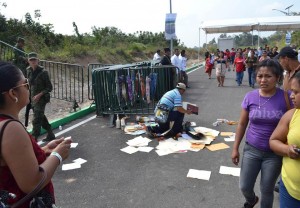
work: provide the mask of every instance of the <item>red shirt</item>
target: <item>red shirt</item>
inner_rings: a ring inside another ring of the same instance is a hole
[[[240,57],[236,57],[234,61],[234,65],[236,66],[236,72],[240,72],[244,71],[245,67],[244,60],[244,58]]]
[[[16,198],[8,200],[8,204],[11,205],[15,203],[21,199],[25,196],[26,196],[26,193],[22,192],[20,188],[18,186],[8,166],[0,166],[0,188],[1,192],[3,190],[7,191],[16,195]],[[46,155],[45,153],[36,142],[34,138],[29,134],[32,144],[33,149],[37,159],[38,163],[39,164],[43,163],[46,159]],[[53,204],[55,203],[54,194],[54,190],[52,182],[49,182],[43,189],[40,193],[48,195],[47,197],[51,197],[52,199]],[[20,208],[28,208],[30,203],[30,199],[22,205],[18,207]],[[1,115],[0,120],[1,121],[8,119],[7,117],[2,116]]]

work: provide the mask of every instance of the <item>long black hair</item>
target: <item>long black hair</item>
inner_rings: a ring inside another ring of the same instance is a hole
[[[7,62],[0,61],[0,106],[3,106],[5,101],[4,102],[4,97],[3,93],[8,91],[12,88],[15,87],[20,80],[22,75],[20,70],[15,66]]]

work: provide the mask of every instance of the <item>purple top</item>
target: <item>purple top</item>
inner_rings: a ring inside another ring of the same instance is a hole
[[[269,139],[272,133],[276,127],[280,119],[287,110],[287,106],[284,95],[284,91],[278,88],[277,88],[276,92],[271,98],[267,97],[259,96],[259,90],[255,90],[247,93],[242,103],[242,108],[249,112],[249,123],[246,135],[246,141],[251,145],[261,150],[266,151],[271,151],[269,144]]]

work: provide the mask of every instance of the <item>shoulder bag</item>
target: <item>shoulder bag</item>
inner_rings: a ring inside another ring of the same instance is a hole
[[[24,203],[31,199],[33,199],[31,202],[29,207],[32,208],[46,208],[45,204],[44,203],[41,199],[36,196],[41,189],[46,179],[47,175],[47,174],[42,167],[39,167],[39,171],[43,173],[43,176],[41,180],[37,186],[35,187],[33,191],[29,193],[20,200],[14,204],[12,205],[7,205],[7,201],[11,198],[15,198],[15,195],[12,193],[8,193],[8,192],[4,190],[0,190],[0,208],[16,208],[20,206]],[[5,127],[11,122],[14,121],[21,123],[20,121],[14,119],[10,119],[6,121],[5,122],[0,131],[0,151],[1,153],[2,143],[2,139]]]

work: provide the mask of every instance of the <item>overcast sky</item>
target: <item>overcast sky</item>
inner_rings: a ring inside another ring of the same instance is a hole
[[[24,19],[25,13],[29,12],[34,18],[34,10],[40,9],[42,16],[39,21],[46,24],[50,23],[54,25],[54,29],[56,33],[69,34],[74,34],[72,22],[76,23],[80,33],[91,33],[93,25],[97,27],[113,26],[118,28],[125,33],[132,33],[136,31],[144,31],[159,32],[164,31],[165,19],[166,13],[170,13],[170,0],[71,0],[0,0],[1,4],[5,1],[7,5],[6,9],[1,7],[1,11],[6,17],[10,17],[18,19]],[[283,16],[284,14],[278,11],[274,11],[273,9],[288,11],[284,9],[293,4],[295,5],[290,8],[290,12],[300,12],[300,1],[292,0],[220,0],[172,0],[172,12],[177,13],[176,26],[176,35],[187,47],[199,46],[199,28],[202,21],[212,20],[240,18]],[[205,40],[205,33],[201,30],[201,46]],[[209,42],[213,37],[218,37],[220,34],[206,36]]]

